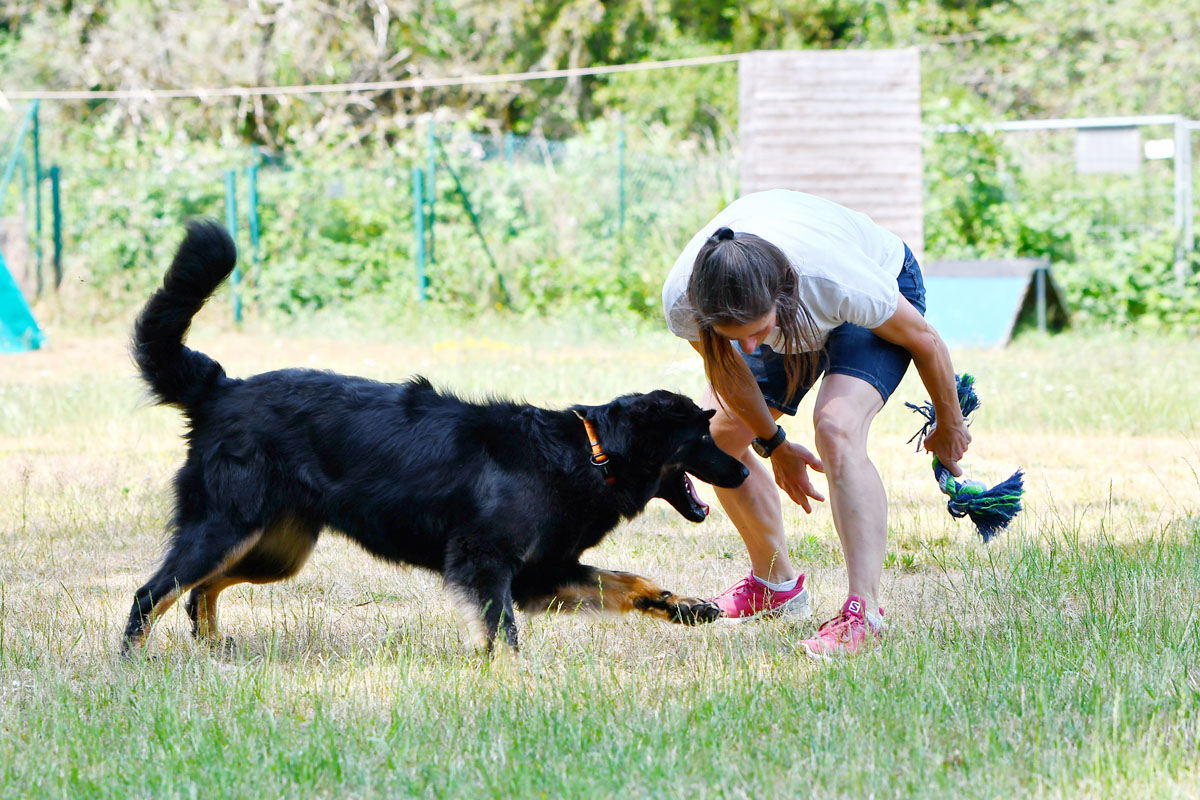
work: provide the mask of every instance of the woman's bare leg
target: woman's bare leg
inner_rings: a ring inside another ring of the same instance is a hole
[[[713,409],[717,412],[710,425],[714,440],[721,449],[739,459],[750,470],[747,480],[737,489],[725,489],[714,487],[719,501],[741,536],[748,551],[754,575],[770,583],[782,583],[796,578],[797,574],[788,557],[779,491],[773,475],[749,448],[754,435],[741,419],[717,402],[715,395],[708,386],[701,401],[702,407]],[[772,409],[772,416],[777,419],[781,413]]]
[[[872,612],[879,607],[879,592],[887,541],[887,499],[882,481],[867,452],[867,439],[871,423],[884,404],[879,392],[869,383],[856,377],[840,374],[829,374],[823,379],[814,410],[815,445],[824,465],[828,482],[829,498],[835,528],[840,538],[847,569],[849,594],[858,596]]]

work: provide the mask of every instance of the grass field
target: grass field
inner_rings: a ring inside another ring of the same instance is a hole
[[[152,569],[168,513],[168,484],[182,454],[179,413],[145,405],[124,350],[124,332],[54,333],[43,352],[0,358],[0,797],[878,797],[1198,797],[1200,788],[1200,343],[1105,334],[1023,338],[1004,351],[956,352],[956,367],[976,373],[983,402],[965,466],[968,476],[995,482],[1019,466],[1028,470],[1026,512],[990,546],[946,514],[925,458],[905,443],[919,423],[900,401],[926,399],[912,371],[876,425],[872,451],[891,495],[890,542],[883,594],[891,629],[884,643],[854,660],[819,666],[798,653],[798,642],[840,606],[846,583],[828,509],[787,511],[793,560],[807,572],[818,610],[814,621],[681,628],[633,618],[521,617],[522,653],[489,659],[471,652],[434,575],[380,563],[334,535],[323,538],[307,568],[290,583],[230,589],[223,597],[222,624],[240,648],[223,657],[191,642],[178,606],[158,623],[145,658],[125,663],[114,657],[133,591]],[[418,372],[466,396],[507,395],[548,406],[604,401],[621,392],[664,387],[698,395],[702,368],[691,350],[662,331],[561,322],[470,324],[431,318],[404,330],[317,329],[279,334],[227,330],[218,306],[204,311],[190,342],[238,374],[305,364],[397,381]],[[658,502],[590,553],[592,564],[636,570],[681,591],[712,595],[748,571],[739,537],[719,510],[697,527]],[[811,443],[810,405],[788,426],[791,438]]]

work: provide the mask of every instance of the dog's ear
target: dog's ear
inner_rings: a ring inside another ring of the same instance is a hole
[[[714,416],[715,418],[716,410],[714,409],[707,409],[702,411],[703,416],[710,421]]]
[[[629,444],[631,432],[634,422],[624,402],[624,397],[600,406],[579,406],[572,408],[576,415],[592,423],[603,447],[610,455],[625,452]]]

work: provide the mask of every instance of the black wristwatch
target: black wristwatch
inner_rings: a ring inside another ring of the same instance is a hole
[[[777,425],[777,431],[768,439],[754,438],[751,444],[755,452],[760,456],[764,458],[769,458],[775,450],[785,441],[786,437],[785,431],[782,427]]]

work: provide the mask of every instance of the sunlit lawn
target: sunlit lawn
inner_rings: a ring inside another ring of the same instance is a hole
[[[168,512],[170,475],[182,456],[179,413],[145,405],[126,354],[124,332],[54,332],[41,353],[0,357],[0,794],[7,796],[586,796],[590,797],[1195,796],[1200,792],[1200,403],[1200,343],[1166,338],[1076,334],[1020,338],[1007,350],[957,352],[956,367],[977,374],[982,399],[967,476],[997,482],[1019,466],[1028,470],[1026,512],[990,546],[946,513],[925,457],[906,444],[919,422],[901,401],[926,399],[913,372],[876,424],[872,450],[891,496],[890,549],[883,588],[890,636],[862,657],[824,667],[806,660],[797,644],[841,603],[846,584],[828,510],[787,510],[794,561],[806,571],[818,605],[814,621],[680,628],[632,618],[521,617],[522,653],[488,659],[472,653],[435,575],[380,563],[332,534],[323,538],[307,568],[292,582],[225,592],[221,624],[240,646],[232,657],[192,644],[181,611],[172,609],[150,638],[149,658],[123,663],[114,654],[133,591],[153,568]],[[311,326],[282,333],[229,330],[220,304],[205,310],[190,341],[238,375],[298,364],[399,381],[417,372],[466,397],[500,394],[547,406],[604,401],[620,393],[663,387],[698,395],[703,377],[697,356],[663,330],[594,320],[463,323],[431,315],[399,328]],[[739,538],[720,510],[696,527],[659,502],[590,553],[591,563],[641,572],[681,591],[712,595],[742,577],[749,568]],[[812,443],[807,405],[788,427],[791,438]]]

